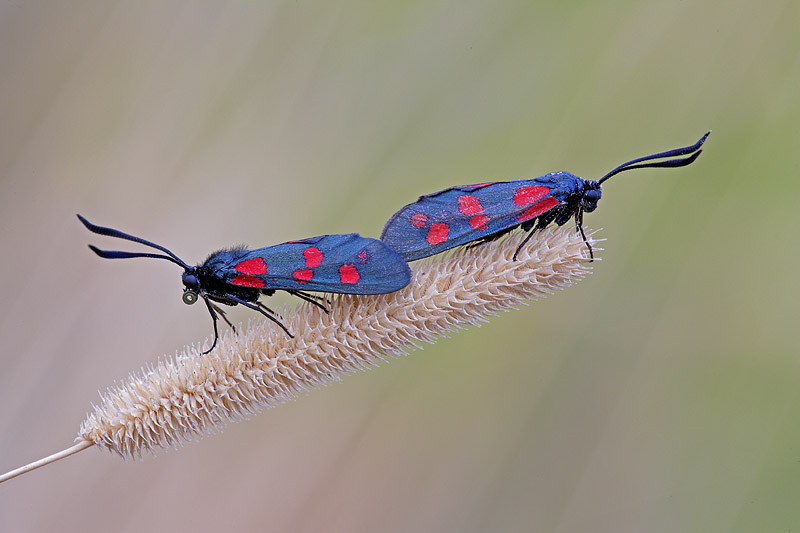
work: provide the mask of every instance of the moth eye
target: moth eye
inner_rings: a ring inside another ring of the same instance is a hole
[[[182,281],[185,287],[185,290],[195,290],[199,288],[200,283],[196,275],[192,273],[186,272],[182,276]]]
[[[197,293],[191,290],[185,290],[183,294],[182,298],[185,304],[189,305],[193,304],[197,302],[199,298]]]

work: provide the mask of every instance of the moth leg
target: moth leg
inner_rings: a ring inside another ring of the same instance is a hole
[[[274,312],[259,302],[255,303],[255,304],[231,295],[226,295],[226,298],[230,299],[231,301],[242,305],[260,313],[278,325],[290,338],[294,338],[294,335],[292,335],[283,323],[274,316]]]
[[[512,259],[516,261],[518,255],[522,248],[530,239],[535,231],[546,228],[549,224],[555,221],[560,225],[564,223],[559,221],[559,218],[563,216],[563,209],[562,205],[558,205],[551,210],[521,224],[520,226],[523,230],[528,231],[528,234],[518,247]]]
[[[211,303],[209,299],[204,296],[203,298],[206,305],[212,318],[213,329],[214,333],[214,340],[211,347],[206,351],[202,352],[203,356],[213,350],[216,345],[219,336],[217,323],[219,318],[216,310],[218,310],[222,313],[223,317],[225,316],[221,309],[215,305]],[[229,321],[225,317],[226,322]]]
[[[519,253],[523,247],[531,238],[536,230],[536,228],[531,228],[528,232],[527,236],[524,239],[520,244],[515,252],[513,256],[513,260],[516,261]]]
[[[575,216],[576,222],[576,227],[580,233],[584,242],[586,245],[590,253],[590,261],[593,262],[594,258],[593,253],[593,249],[586,236],[583,227],[583,210],[579,209]]]
[[[515,228],[511,228],[505,229],[480,238],[474,241],[467,243],[463,246],[467,249],[471,249],[492,241],[497,239],[509,232]]]
[[[269,313],[274,314],[275,312],[270,308],[266,306],[262,303],[260,301],[256,301],[255,304],[256,305],[263,310]]]
[[[294,290],[287,290],[288,293],[293,295],[320,308],[325,312],[328,313],[328,309],[320,302],[328,303],[325,298],[318,296],[309,294],[302,291]]]
[[[223,319],[233,331],[235,333],[236,333],[236,329],[235,327],[230,321],[227,317],[225,311],[221,308],[215,304],[209,302],[209,305],[213,307],[214,309]]]

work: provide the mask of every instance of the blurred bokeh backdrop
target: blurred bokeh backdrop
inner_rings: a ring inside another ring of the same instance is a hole
[[[217,248],[238,243],[260,246],[321,234],[356,231],[374,237],[394,210],[422,194],[457,184],[529,177],[560,169],[595,178],[627,159],[692,143],[709,128],[714,130],[698,163],[682,170],[643,170],[610,180],[599,207],[585,222],[607,240],[591,277],[566,291],[271,411],[177,450],[128,462],[94,449],[0,486],[0,531],[327,531],[331,532],[472,531],[783,531],[800,528],[800,335],[798,306],[800,251],[800,5],[797,1],[597,2],[484,2],[447,0],[399,2],[30,2],[2,0],[0,15],[0,470],[7,470],[69,446],[98,392],[145,365],[211,334],[206,310],[182,304],[179,269],[163,261],[102,262],[85,247],[90,242],[114,248],[117,244],[84,231],[74,214],[157,241],[193,264]],[[252,314],[234,309],[231,317],[246,322]]]

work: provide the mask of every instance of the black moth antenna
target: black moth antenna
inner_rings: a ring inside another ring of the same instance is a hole
[[[620,165],[593,183],[598,188],[605,181],[615,175],[625,171],[644,168],[673,168],[687,166],[694,162],[702,152],[701,146],[702,146],[712,131],[708,131],[694,144],[686,147],[682,147],[634,159]],[[580,204],[575,215],[576,225],[581,235],[589,250],[591,259],[594,260],[593,250],[583,230],[583,218],[584,208]],[[662,159],[685,155],[692,154],[684,158],[661,160]]]
[[[679,148],[642,157],[626,162],[609,172],[601,178],[597,180],[597,184],[601,184],[612,176],[624,171],[642,168],[672,168],[686,166],[690,164],[696,160],[702,152],[701,147],[704,143],[711,132],[711,130],[704,135],[694,144],[690,146]],[[664,161],[657,161],[649,163],[639,164],[644,162],[678,156],[692,154],[689,157],[677,159],[671,159]]]
[[[586,236],[583,227],[583,218],[584,212],[592,212],[596,208],[597,202],[600,198],[600,187],[603,182],[615,175],[625,171],[644,168],[671,168],[687,166],[694,162],[702,152],[701,148],[712,131],[708,131],[693,145],[674,149],[642,157],[624,163],[615,168],[597,180],[582,180],[583,185],[582,189],[569,196],[565,204],[567,208],[563,213],[570,216],[564,216],[561,222],[556,215],[549,217],[545,214],[537,217],[539,221],[536,229],[541,229],[554,220],[560,225],[566,222],[573,215],[575,219],[576,227],[588,249],[592,260],[594,259],[593,249]],[[529,226],[530,231],[518,247],[514,255],[514,261],[522,248],[533,235],[533,226]],[[688,157],[673,159],[665,159],[683,155],[688,155]]]
[[[93,224],[79,214],[77,216],[84,226],[90,231],[97,234],[135,242],[164,252],[166,255],[147,253],[138,253],[119,251],[110,251],[102,250],[90,244],[89,248],[100,257],[110,259],[118,259],[144,257],[164,259],[176,264],[187,270],[192,268],[172,252],[166,248],[141,238],[111,228],[99,226]]]
[[[111,228],[99,226],[91,223],[79,214],[77,216],[83,225],[90,231],[96,234],[135,242],[164,252],[164,254],[144,253],[102,250],[92,245],[88,246],[94,253],[103,258],[110,259],[121,259],[145,257],[149,258],[164,259],[178,265],[184,269],[184,281],[187,277],[195,279],[196,267],[190,266],[167,248],[141,238]],[[217,324],[218,316],[222,318],[235,333],[236,329],[227,317],[223,309],[211,301],[206,291],[184,288],[183,301],[187,304],[193,304],[202,296],[212,318],[214,334],[214,341],[211,347],[203,353],[208,353],[215,347],[219,336]],[[276,323],[291,337],[293,336],[280,321],[272,315],[272,311],[259,302],[251,303],[231,295],[227,295],[226,303],[230,305],[242,304],[260,313]]]

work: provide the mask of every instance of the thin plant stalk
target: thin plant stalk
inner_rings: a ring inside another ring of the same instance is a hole
[[[538,231],[513,260],[514,253],[524,234],[520,232],[476,246],[465,247],[411,264],[413,281],[404,289],[390,294],[373,296],[345,295],[332,297],[328,302],[328,314],[315,305],[301,304],[282,319],[295,338],[288,337],[273,321],[258,321],[239,334],[226,333],[212,352],[202,355],[203,345],[189,346],[179,354],[129,376],[120,386],[108,389],[80,427],[76,446],[0,477],[0,482],[94,445],[130,459],[163,447],[175,447],[268,408],[286,402],[307,391],[339,380],[343,375],[367,369],[459,330],[488,320],[492,316],[572,285],[590,272],[588,247],[573,227],[557,227]]]

